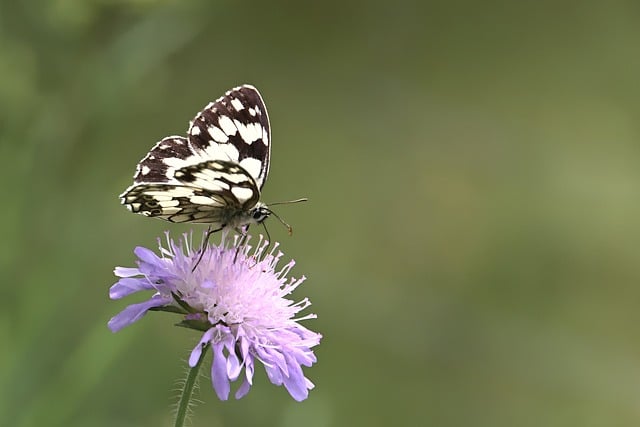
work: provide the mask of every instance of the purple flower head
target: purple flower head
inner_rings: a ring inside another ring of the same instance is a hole
[[[199,248],[194,252],[191,237],[185,234],[177,243],[167,235],[166,248],[159,244],[160,257],[144,247],[137,247],[134,252],[138,258],[138,268],[116,267],[115,274],[121,279],[110,288],[110,299],[118,299],[139,291],[150,290],[155,292],[146,302],[130,305],[110,320],[108,326],[114,332],[137,321],[151,309],[180,313],[182,320],[179,325],[203,331],[202,337],[191,353],[188,364],[192,367],[196,365],[204,348],[210,344],[213,354],[211,373],[213,387],[221,400],[227,400],[230,392],[230,383],[242,377],[242,382],[235,394],[236,400],[247,394],[251,386],[256,362],[262,363],[271,382],[276,385],[283,385],[297,402],[306,399],[314,384],[303,375],[302,366],[310,366],[317,360],[311,348],[320,343],[321,335],[301,326],[298,321],[317,317],[312,314],[296,318],[297,314],[311,304],[307,298],[295,303],[286,297],[306,279],[286,278],[294,264],[292,260],[277,271],[277,265],[283,254],[276,250],[277,244],[267,253],[268,243],[261,238],[254,250],[248,245],[225,244],[225,235],[220,246],[208,244],[205,253],[197,267],[192,271],[200,256]]]

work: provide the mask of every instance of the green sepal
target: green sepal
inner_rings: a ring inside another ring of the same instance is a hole
[[[174,306],[172,305],[167,305],[165,306],[153,307],[149,308],[149,311],[161,311],[174,313],[183,315],[188,314],[183,308]]]
[[[180,322],[175,324],[175,326],[182,327],[190,329],[199,330],[197,331],[205,332],[213,326],[207,321],[198,320],[190,319],[185,319]]]

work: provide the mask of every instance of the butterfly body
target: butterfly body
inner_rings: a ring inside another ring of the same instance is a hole
[[[268,174],[270,155],[270,127],[266,109],[258,91],[253,86],[245,85],[229,90],[224,96],[209,104],[195,118],[190,125],[187,138],[176,136],[167,137],[158,142],[138,164],[133,183],[120,197],[123,204],[132,212],[177,223],[205,223],[216,229],[231,228],[237,230],[246,225],[261,223],[272,213],[265,204],[260,201],[260,193]]]

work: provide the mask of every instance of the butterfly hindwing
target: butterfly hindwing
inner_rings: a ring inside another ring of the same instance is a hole
[[[132,212],[152,217],[157,217],[172,222],[183,223],[181,222],[208,223],[217,228],[224,225],[224,213],[227,202],[221,197],[215,194],[195,188],[186,186],[154,183],[155,184],[141,184],[133,186],[122,196],[123,202]]]
[[[218,195],[226,200],[228,205],[252,207],[259,201],[259,191],[253,178],[245,169],[233,162],[217,160],[184,167],[176,171],[174,175],[175,179],[185,185],[205,190]]]

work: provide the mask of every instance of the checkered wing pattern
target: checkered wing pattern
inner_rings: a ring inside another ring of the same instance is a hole
[[[235,227],[255,222],[263,205],[259,202],[261,190],[268,175],[270,154],[270,127],[266,108],[258,91],[252,86],[244,85],[226,92],[224,96],[209,104],[194,118],[189,127],[187,138],[176,136],[167,137],[158,142],[138,164],[133,183],[120,197],[123,204],[132,212],[173,222],[208,223],[214,228]]]

